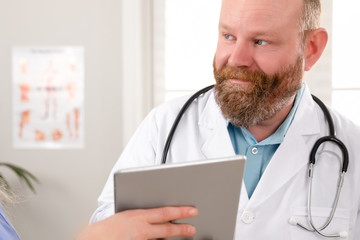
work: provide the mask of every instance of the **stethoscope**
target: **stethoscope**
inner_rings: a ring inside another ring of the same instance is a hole
[[[334,216],[337,206],[340,194],[344,179],[345,174],[347,170],[349,162],[348,152],[346,147],[342,141],[335,136],[335,132],[333,120],[327,108],[323,102],[316,97],[312,95],[313,99],[319,106],[323,112],[328,123],[329,129],[329,135],[321,138],[316,141],[312,149],[310,154],[309,165],[309,171],[308,175],[309,179],[307,215],[308,220],[310,227],[307,227],[297,221],[295,217],[291,217],[289,221],[291,224],[300,227],[305,230],[316,233],[324,237],[335,238],[342,237],[340,238],[345,238],[349,235],[344,231],[338,233],[332,234],[326,234],[321,231],[326,229],[331,222]],[[312,189],[312,181],[314,172],[315,158],[316,153],[319,147],[326,142],[332,142],[336,144],[341,150],[343,157],[343,163],[342,170],[339,176],[338,186],[335,198],[329,218],[323,226],[319,228],[315,226],[313,221],[311,209]],[[166,141],[165,144],[162,155],[162,164],[165,164],[168,153],[172,139],[179,123],[181,119],[185,112],[194,100],[214,87],[214,85],[212,85],[200,90],[194,94],[188,99],[179,112],[171,128]]]

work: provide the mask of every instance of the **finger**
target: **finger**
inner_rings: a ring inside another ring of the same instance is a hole
[[[188,237],[193,236],[196,232],[196,231],[195,227],[187,224],[180,224],[165,223],[161,224],[155,224],[151,225],[151,230],[148,232],[149,236],[147,236],[151,239],[156,238],[165,238],[179,236]]]
[[[161,223],[179,219],[193,217],[198,215],[198,211],[196,208],[192,207],[161,207],[163,208],[158,208],[145,210],[146,212],[146,220],[150,223]]]

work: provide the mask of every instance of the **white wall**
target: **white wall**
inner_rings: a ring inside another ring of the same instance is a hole
[[[0,122],[0,161],[10,162],[22,166],[39,178],[41,184],[36,186],[37,191],[35,195],[23,189],[17,192],[21,198],[21,202],[9,209],[11,219],[22,239],[30,240],[49,239],[55,240],[72,239],[79,230],[86,225],[92,213],[96,207],[96,200],[107,178],[109,171],[117,159],[123,147],[123,128],[132,131],[124,126],[122,98],[123,94],[122,77],[122,2],[118,0],[14,0],[10,1],[0,0],[0,7]],[[24,46],[84,46],[85,50],[85,148],[80,150],[16,150],[12,148],[11,83],[11,47]],[[16,178],[4,169],[0,170],[9,177],[16,186]],[[132,112],[128,112],[128,117],[132,117]],[[130,95],[132,89],[127,89]]]

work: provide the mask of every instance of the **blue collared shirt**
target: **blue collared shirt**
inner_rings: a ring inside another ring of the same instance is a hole
[[[239,128],[229,123],[227,128],[231,139],[234,150],[236,154],[245,155],[247,159],[244,176],[244,182],[250,199],[260,179],[272,157],[283,140],[288,129],[294,117],[300,102],[301,97],[305,87],[304,83],[296,96],[294,104],[290,112],[285,120],[273,134],[259,143],[246,128],[242,127]]]

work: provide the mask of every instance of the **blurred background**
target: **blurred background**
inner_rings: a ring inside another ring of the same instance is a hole
[[[0,162],[8,162],[26,168],[39,179],[40,183],[35,185],[36,193],[32,193],[9,169],[0,168],[0,172],[9,182],[17,197],[16,203],[8,207],[9,217],[22,239],[29,240],[50,239],[54,240],[73,239],[88,222],[91,215],[97,206],[97,200],[110,171],[128,140],[140,122],[152,108],[174,97],[190,93],[214,82],[212,75],[212,62],[217,42],[217,25],[221,0],[104,0],[14,0],[10,1],[0,0],[0,83]],[[84,50],[83,61],[84,80],[82,109],[83,145],[77,148],[54,147],[34,147],[28,148],[14,147],[14,128],[17,123],[14,114],[14,89],[12,69],[13,50],[17,47],[70,47],[80,47]],[[323,0],[322,26],[328,29],[330,40],[323,56],[313,70],[306,74],[306,81],[313,93],[360,124],[360,112],[354,106],[360,99],[360,79],[356,72],[360,47],[356,41],[360,34],[355,24],[360,20],[357,11],[360,6],[356,1],[333,1]]]

